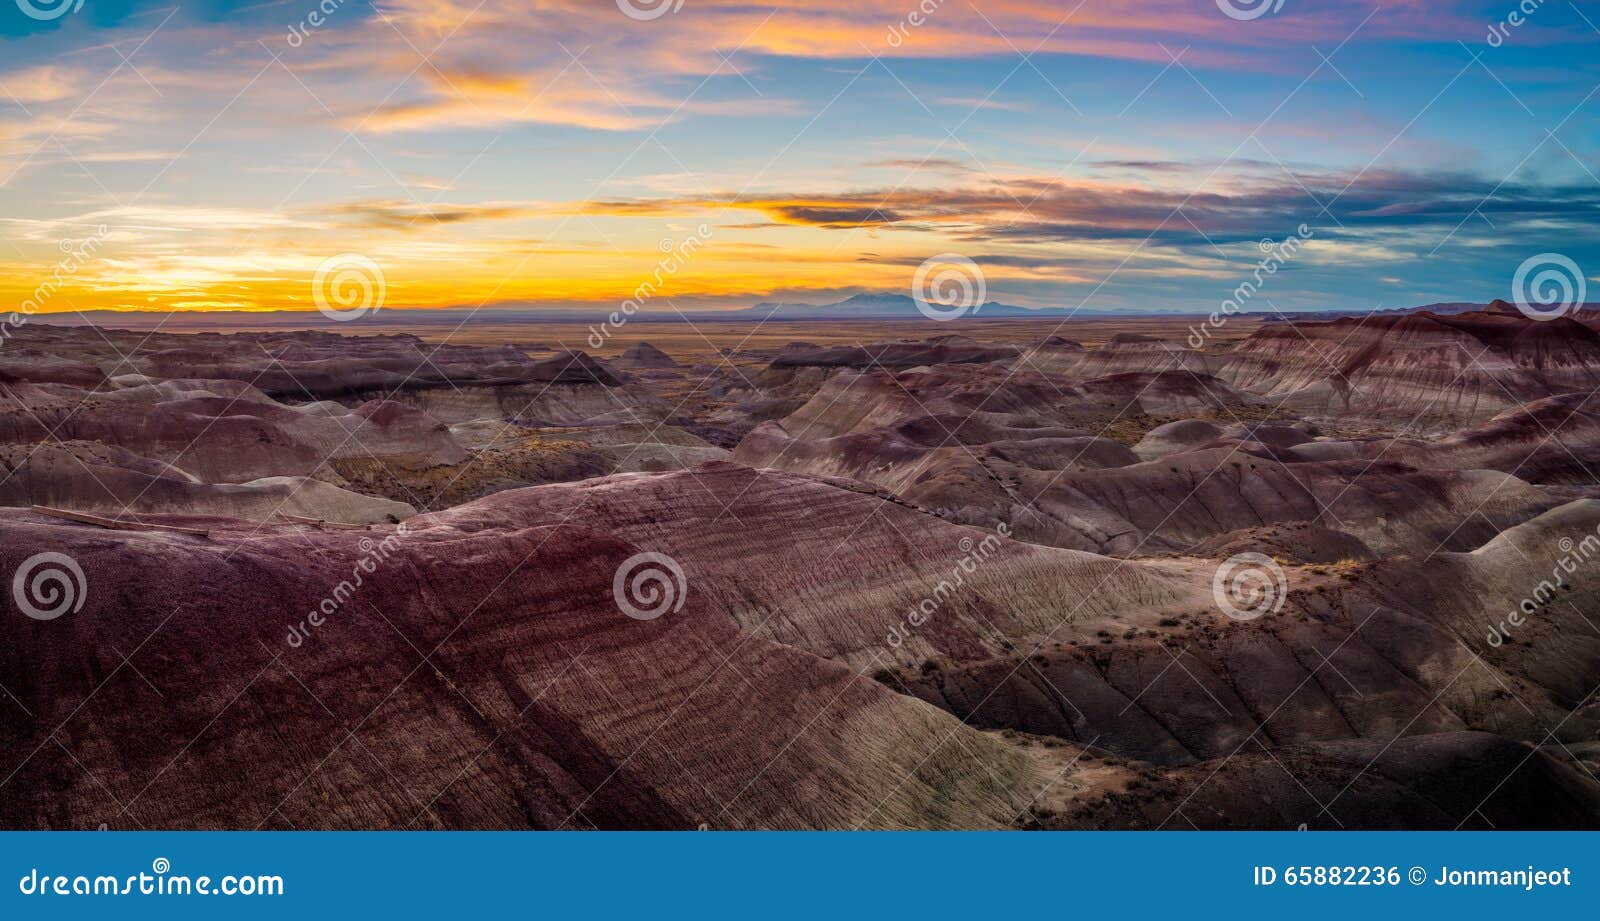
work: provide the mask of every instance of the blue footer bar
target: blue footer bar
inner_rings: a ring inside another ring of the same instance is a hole
[[[1512,908],[1594,910],[1599,859],[1593,836],[1580,833],[584,833],[154,833],[0,833],[0,917],[76,917],[116,912],[123,917],[277,917],[354,910],[393,910],[405,917],[476,908],[514,908],[523,917],[581,912],[599,918],[679,911],[710,917],[904,916],[1038,912],[1024,917],[1060,917],[1097,909],[1143,917],[1159,911],[1247,916],[1292,910],[1298,919],[1326,916],[1349,920],[1352,909],[1384,916],[1418,911],[1487,912]]]

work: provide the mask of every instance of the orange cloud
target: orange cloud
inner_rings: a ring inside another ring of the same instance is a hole
[[[654,127],[668,117],[698,110],[696,100],[664,96],[659,87],[665,78],[733,76],[759,55],[836,59],[1015,56],[1021,53],[1071,54],[1169,63],[1169,48],[1190,47],[1183,60],[1192,66],[1271,67],[1271,58],[1260,51],[1291,41],[1340,41],[1368,10],[1346,0],[1247,23],[1231,20],[1211,3],[1188,0],[1146,0],[1138,5],[1070,4],[1040,0],[993,0],[977,6],[962,0],[820,0],[765,10],[741,0],[689,0],[680,10],[649,21],[630,20],[614,3],[591,0],[507,0],[486,5],[432,0],[387,0],[369,29],[380,42],[399,32],[433,62],[420,72],[427,84],[426,98],[389,104],[359,123],[376,132],[533,122],[618,130]],[[1364,27],[1368,34],[1477,36],[1480,25],[1400,0]],[[388,65],[405,71],[416,66],[415,55],[400,54]],[[726,57],[740,51],[738,64]]]

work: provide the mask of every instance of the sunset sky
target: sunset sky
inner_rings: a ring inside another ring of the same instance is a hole
[[[814,0],[792,4],[684,0],[677,10],[644,0],[324,0],[324,24],[310,25],[315,1],[171,3],[4,0],[0,27],[0,307],[14,311],[87,238],[97,243],[42,310],[308,309],[314,271],[335,254],[360,253],[382,268],[387,307],[616,306],[677,243],[705,225],[710,240],[663,289],[680,310],[744,307],[763,300],[833,301],[861,291],[907,292],[916,267],[935,253],[962,253],[982,267],[991,299],[1030,307],[1212,311],[1261,259],[1260,243],[1309,227],[1313,239],[1263,289],[1255,308],[1338,309],[1508,297],[1516,267],[1535,253],[1560,252],[1600,279],[1600,5],[1549,0],[1491,44],[1515,4],[1281,0],[1276,11],[1242,0],[926,1],[922,25],[909,24],[916,0]]]

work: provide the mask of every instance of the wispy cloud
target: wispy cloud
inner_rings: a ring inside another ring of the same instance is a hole
[[[1480,49],[1486,23],[1476,4],[1329,0],[1239,23],[1207,1],[1147,0],[1137,5],[1006,0],[946,3],[892,42],[888,31],[916,6],[904,0],[829,0],[769,7],[736,0],[695,0],[649,23],[630,19],[608,0],[393,0],[341,5],[320,28],[286,41],[315,4],[224,2],[193,8],[135,1],[6,41],[0,64],[0,181],[7,198],[0,292],[26,291],[61,239],[106,224],[105,268],[79,296],[129,306],[296,303],[321,257],[354,250],[383,261],[397,304],[598,301],[632,288],[659,260],[658,243],[704,221],[719,228],[715,242],[674,283],[689,300],[900,287],[928,254],[960,250],[983,263],[994,294],[1032,303],[1085,294],[1168,300],[1236,274],[1260,241],[1312,223],[1318,236],[1295,266],[1310,305],[1403,281],[1415,289],[1497,288],[1527,253],[1556,248],[1599,263],[1593,124],[1581,117],[1561,121],[1593,86],[1593,68],[1578,57],[1562,68],[1537,49],[1593,37],[1593,30],[1558,4],[1479,66],[1456,40]]]
[[[1150,237],[1156,245],[1250,241],[1281,234],[1302,223],[1329,226],[1329,233],[1456,224],[1472,213],[1486,213],[1512,227],[1524,222],[1564,221],[1578,227],[1600,219],[1600,186],[1508,183],[1463,173],[1372,171],[1360,173],[1324,172],[1289,178],[1270,171],[1231,173],[1201,192],[1158,188],[1121,182],[1025,177],[953,187],[868,189],[853,192],[710,196],[588,202],[574,207],[581,214],[666,216],[720,209],[761,212],[777,224],[798,224],[830,229],[849,229],[868,225],[899,226],[912,231],[949,233],[970,240],[1076,241]]]

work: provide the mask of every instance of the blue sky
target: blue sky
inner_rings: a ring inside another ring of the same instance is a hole
[[[1215,309],[1262,258],[1260,244],[1308,228],[1312,238],[1260,293],[1258,307],[1339,309],[1509,297],[1517,266],[1543,252],[1563,253],[1592,279],[1600,275],[1595,216],[1600,203],[1600,11],[1585,3],[1503,4],[1281,2],[1275,10],[1237,0],[1052,3],[1006,0],[898,2],[821,0],[800,7],[690,0],[675,9],[642,0],[328,1],[253,3],[9,2],[0,15],[0,298],[26,302],[70,247],[93,236],[96,253],[42,309],[305,309],[317,267],[352,252],[382,267],[391,307],[613,306],[658,269],[664,249],[705,227],[710,241],[672,275],[665,294],[684,309],[738,307],[773,298],[821,302],[863,291],[907,291],[919,264],[938,253],[961,253],[982,268],[990,298],[1031,306],[1190,311]]]

